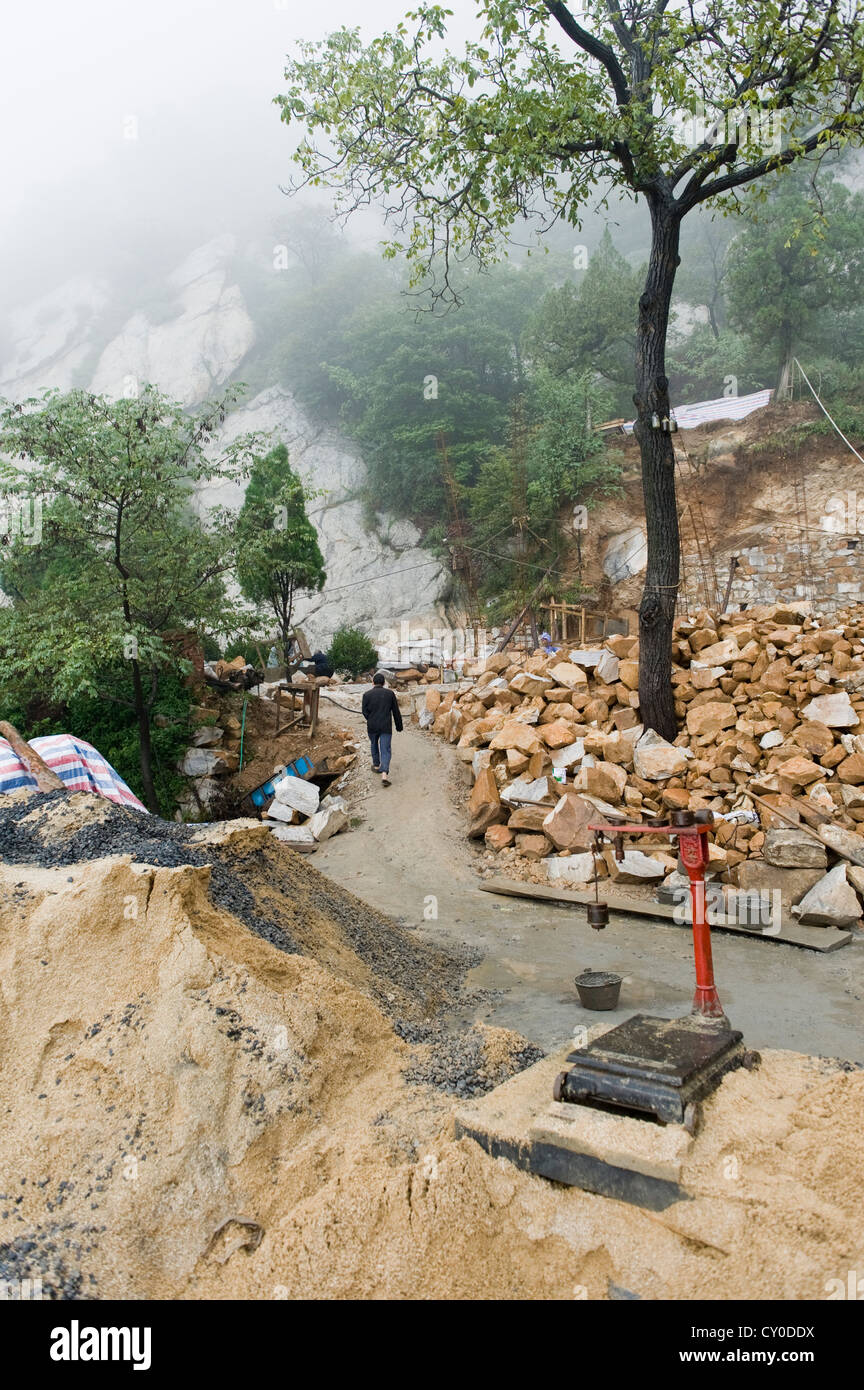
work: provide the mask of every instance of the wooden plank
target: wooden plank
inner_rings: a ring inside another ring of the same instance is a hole
[[[64,789],[64,783],[56,773],[48,767],[37,751],[24,739],[13,725],[6,721],[0,721],[0,735],[6,739],[13,751],[35,781],[40,792],[47,792]]]
[[[295,626],[292,630],[301,656],[304,660],[311,660],[312,654],[308,642],[304,633],[300,628]]]
[[[749,790],[745,794],[753,800],[766,807],[768,811],[783,820],[793,828],[800,831],[842,858],[858,867],[864,867],[864,852],[858,854],[847,852],[824,837],[818,830],[814,831],[807,826],[796,822],[782,811],[772,805],[762,797]],[[819,828],[824,830],[836,824],[831,817],[826,817],[826,822]]]
[[[851,931],[830,927],[816,927],[784,922],[779,933],[768,934],[736,923],[711,924],[711,931],[723,931],[770,941],[775,941],[824,952],[835,950],[849,943],[852,939]],[[506,896],[525,897],[540,901],[567,903],[574,906],[586,906],[596,900],[593,890],[570,890],[494,877],[479,885],[481,890]],[[689,930],[690,923],[676,921],[674,906],[631,897],[620,891],[602,888],[601,900],[606,903],[611,911],[658,918]]]
[[[808,831],[808,826],[835,823],[832,814],[821,812],[815,807],[802,807],[803,798],[789,797],[798,813],[804,816],[807,823],[803,826],[782,809],[774,806],[767,798],[759,795],[747,788],[745,795],[765,807],[767,811],[784,821],[792,828],[801,830],[818,840],[819,836]],[[771,795],[780,796],[780,792]]]

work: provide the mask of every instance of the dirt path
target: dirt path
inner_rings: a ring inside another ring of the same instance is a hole
[[[614,1023],[639,1010],[670,1016],[689,1009],[693,986],[692,947],[686,929],[613,913],[610,927],[604,933],[592,933],[581,909],[543,906],[482,893],[476,871],[478,854],[464,837],[464,815],[451,792],[462,771],[450,746],[413,728],[394,736],[393,783],[385,789],[370,768],[363,722],[357,715],[327,707],[327,716],[355,729],[363,741],[358,770],[352,779],[352,815],[362,823],[324,844],[314,858],[315,866],[348,889],[438,945],[462,941],[483,951],[483,959],[468,981],[484,991],[476,1016],[519,1031],[544,1048],[562,1044],[577,1026],[598,1021],[598,1015],[581,1010],[571,981],[584,967],[617,969],[625,978],[619,1010],[604,1017]],[[864,1062],[861,1002],[864,997],[864,939],[826,955],[770,941],[714,933],[714,957],[719,989],[730,1017],[753,1047],[772,1046]]]

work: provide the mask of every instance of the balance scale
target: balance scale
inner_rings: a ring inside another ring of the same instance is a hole
[[[659,817],[637,824],[593,824],[595,858],[609,839],[619,862],[624,856],[624,837],[667,835],[675,841],[689,880],[696,984],[691,1014],[673,1020],[640,1013],[563,1057],[547,1058],[456,1114],[456,1132],[476,1139],[484,1148],[540,1175],[658,1210],[686,1195],[680,1185],[682,1163],[693,1142],[700,1120],[700,1104],[732,1069],[758,1066],[759,1056],[745,1048],[741,1032],[732,1028],[721,1004],[714,978],[710,928],[707,920],[705,870],[709,862],[708,843],[714,815],[709,811],[676,811],[669,825]],[[595,902],[588,907],[588,922],[600,931],[608,925],[608,906],[600,901],[595,871]],[[548,1098],[538,1106],[538,1085]]]

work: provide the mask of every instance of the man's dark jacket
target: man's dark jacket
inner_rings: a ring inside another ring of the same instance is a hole
[[[366,719],[368,735],[392,733],[391,715],[397,731],[402,731],[403,723],[397,699],[393,691],[383,686],[375,686],[364,694],[362,700],[362,715]]]

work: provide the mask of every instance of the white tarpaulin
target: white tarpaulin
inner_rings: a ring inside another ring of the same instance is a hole
[[[714,421],[743,419],[753,412],[766,406],[770,403],[772,392],[769,388],[758,392],[743,396],[730,396],[674,408],[672,414],[680,429],[691,429]],[[621,427],[624,433],[632,433],[636,421],[631,421]]]

